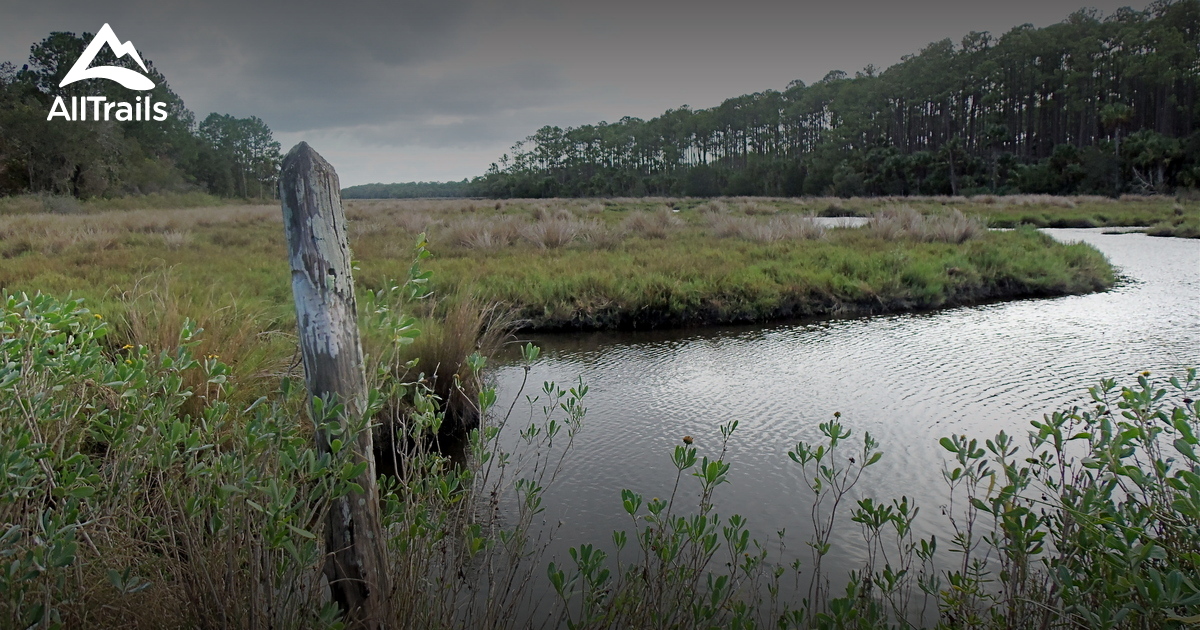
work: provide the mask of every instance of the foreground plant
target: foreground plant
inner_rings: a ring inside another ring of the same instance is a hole
[[[370,298],[372,324],[389,329],[393,353],[378,358],[366,414],[334,437],[329,454],[312,448],[311,426],[297,421],[310,401],[289,377],[275,391],[243,404],[233,370],[213,354],[197,355],[199,328],[185,321],[177,342],[166,349],[110,344],[109,324],[78,301],[4,294],[0,305],[0,627],[148,627],[339,628],[342,624],[322,585],[322,523],[330,502],[354,490],[358,467],[341,447],[362,430],[392,431],[399,450],[381,493],[396,628],[525,627],[545,574],[563,626],[574,628],[844,627],[1047,628],[1173,628],[1200,623],[1200,408],[1196,370],[1162,382],[1143,372],[1129,388],[1109,380],[1092,389],[1093,406],[1057,412],[1034,423],[1025,447],[1004,432],[984,441],[964,436],[944,437],[950,541],[919,537],[919,508],[906,498],[883,500],[855,492],[882,453],[868,434],[859,442],[840,415],[822,425],[820,443],[799,442],[790,454],[811,493],[813,531],[808,562],[783,563],[784,546],[755,541],[746,518],[717,511],[718,490],[730,479],[726,450],[738,424],[722,426],[720,449],[705,454],[689,437],[669,455],[677,472],[673,492],[663,501],[623,489],[620,499],[631,529],[613,533],[611,553],[594,544],[572,548],[568,562],[542,563],[549,532],[537,526],[546,490],[566,465],[584,417],[587,386],[545,383],[537,394],[518,393],[506,409],[481,377],[485,359],[475,353],[453,391],[470,396],[479,421],[457,456],[438,435],[448,416],[443,399],[411,360],[397,370],[401,350],[419,335],[409,312],[426,294],[427,273],[414,264],[407,279]],[[823,560],[837,551],[830,532],[844,524],[858,524],[865,541],[865,562],[849,576],[830,575]],[[522,356],[526,379],[539,351],[526,345]],[[403,400],[404,414],[381,414]],[[691,484],[699,501],[687,502]]]
[[[450,445],[439,443],[439,430],[447,418],[443,401],[422,374],[406,380],[407,370],[393,369],[402,349],[420,334],[410,314],[414,301],[425,299],[427,274],[415,263],[405,281],[368,300],[371,323],[389,328],[392,354],[378,360],[364,412],[342,427],[326,424],[330,446],[325,453],[313,447],[312,425],[300,421],[310,401],[298,381],[285,375],[276,391],[236,407],[238,380],[218,356],[195,354],[201,330],[186,320],[176,343],[159,351],[131,344],[109,346],[109,324],[77,301],[3,294],[0,317],[0,627],[343,628],[337,607],[330,603],[322,569],[329,551],[322,545],[325,516],[334,500],[362,490],[355,481],[365,467],[346,448],[362,430],[390,430],[401,446],[390,476],[382,479],[381,503],[389,572],[397,578],[389,597],[397,614],[388,627],[502,627],[514,625],[542,550],[531,530],[545,487],[553,482],[585,412],[583,383],[568,389],[547,382],[539,396],[526,396],[531,420],[511,454],[500,447],[500,427],[491,423],[497,392],[488,386],[472,390],[479,426],[468,433],[465,454],[453,459]],[[468,378],[480,384],[484,358],[470,356]],[[317,399],[311,402],[316,419],[340,415]],[[536,347],[526,346],[527,365],[538,357]],[[401,414],[381,415],[385,406],[405,408]],[[422,238],[416,262],[427,256]],[[456,380],[457,395],[469,390]],[[518,516],[502,522],[501,512]]]
[[[1133,386],[1118,389],[1113,379],[1089,389],[1095,406],[1056,412],[1034,422],[1024,450],[1005,431],[986,441],[957,435],[939,441],[951,457],[944,469],[950,500],[943,510],[953,534],[948,542],[917,536],[919,508],[907,497],[885,500],[853,493],[864,472],[883,456],[869,433],[856,445],[840,414],[820,425],[820,443],[799,442],[789,453],[811,495],[810,563],[797,559],[786,567],[749,533],[746,520],[736,514],[724,520],[715,513],[713,490],[728,478],[725,447],[736,423],[722,428],[722,449],[714,459],[701,458],[688,439],[671,454],[678,473],[674,493],[665,501],[622,490],[622,505],[632,520],[632,533],[614,532],[615,563],[594,543],[570,549],[570,566],[549,565],[549,580],[559,598],[562,623],[571,628],[706,628],[710,627],[885,628],[934,626],[943,628],[1172,628],[1200,624],[1200,404],[1193,400],[1200,388],[1194,368],[1181,377],[1155,383],[1145,371]],[[822,562],[836,551],[831,532],[852,522],[861,528],[866,553],[863,565],[844,576],[830,574]],[[700,502],[694,513],[681,514],[676,498],[685,470],[700,482]],[[630,539],[635,540],[632,562],[621,558]],[[793,591],[784,588],[787,572],[795,576]]]

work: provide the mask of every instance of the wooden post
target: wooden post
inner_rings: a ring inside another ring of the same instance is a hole
[[[290,150],[282,164],[280,192],[299,333],[309,395],[344,405],[341,417],[317,418],[316,444],[323,453],[329,450],[330,438],[323,426],[335,420],[342,426],[362,414],[366,401],[366,387],[344,210],[341,206],[339,180],[332,166],[303,141]],[[352,448],[354,461],[367,463],[366,470],[354,480],[365,492],[352,493],[333,502],[326,523],[326,572],[334,598],[354,628],[389,628],[393,622],[388,598],[391,592],[380,516],[372,433],[368,428],[345,447]]]

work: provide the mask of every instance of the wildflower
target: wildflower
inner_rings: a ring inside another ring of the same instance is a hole
[[[1147,371],[1140,372],[1143,377],[1149,377],[1151,374],[1151,372],[1147,370]]]
[[[840,418],[841,415],[840,412],[836,412],[833,414],[835,418]]]
[[[682,439],[682,440],[685,444],[690,445],[694,442],[693,438],[689,435],[685,435]]]
[[[94,314],[94,318],[101,320],[103,319],[102,315],[98,314]]]
[[[127,344],[120,349],[124,350],[133,349],[134,347],[133,345]]]

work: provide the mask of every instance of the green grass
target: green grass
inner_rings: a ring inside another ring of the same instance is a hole
[[[733,627],[740,619],[779,612],[755,596],[794,578],[744,532],[744,518],[720,520],[710,498],[725,476],[724,449],[702,454],[688,442],[674,450],[680,479],[700,481],[699,510],[620,492],[635,529],[612,540],[642,549],[626,570],[604,571],[601,544],[573,549],[574,565],[546,565],[534,529],[544,487],[555,480],[582,420],[584,388],[543,387],[516,455],[507,459],[486,410],[496,393],[478,384],[454,398],[436,387],[479,378],[480,361],[464,358],[506,330],[500,300],[541,328],[676,325],[835,313],[865,313],[1097,290],[1114,281],[1108,261],[1089,245],[1062,245],[1030,228],[985,233],[937,199],[912,202],[936,219],[901,210],[866,229],[815,229],[796,213],[872,214],[894,202],[806,200],[587,200],[348,203],[370,383],[382,393],[377,419],[402,421],[418,437],[473,409],[484,425],[459,468],[414,438],[381,492],[397,627],[514,627],[526,586],[548,577],[562,601],[554,613],[583,627],[653,627],[665,615],[690,615],[682,625]],[[33,627],[44,616],[72,627],[337,627],[320,585],[321,526],[330,498],[351,490],[341,475],[353,462],[314,453],[295,354],[294,317],[278,206],[225,206],[0,216],[0,289],[87,297],[86,305],[47,298],[5,298],[0,316],[0,462],[0,521],[9,525],[0,543],[9,569],[0,574],[0,627]],[[942,556],[964,548],[963,568],[929,591],[943,622],[978,627],[1097,626],[1114,615],[1129,615],[1124,627],[1164,627],[1174,616],[1195,614],[1194,587],[1160,589],[1196,572],[1196,406],[1171,409],[1144,372],[1136,390],[1096,390],[1097,410],[1047,415],[1028,461],[1012,456],[1004,433],[985,443],[995,456],[963,437],[943,439],[964,477],[949,488],[964,498]],[[794,627],[820,627],[830,614],[843,626],[886,627],[900,617],[881,606],[924,592],[921,574],[928,560],[905,518],[881,502],[857,504],[872,564],[895,522],[896,558],[915,569],[895,585],[852,577],[846,597],[818,589],[811,608],[786,612]],[[813,493],[848,487],[829,480],[875,463],[872,447],[833,454],[838,442],[856,449],[832,423],[823,425],[830,442],[793,450],[802,475],[826,474]],[[418,232],[431,235],[435,290],[449,298],[408,302],[387,289],[408,279]],[[389,317],[411,312],[424,319],[416,343],[400,345],[411,319]],[[1063,442],[1077,442],[1087,461],[1064,460]],[[708,563],[727,543],[737,564]],[[833,515],[809,546],[826,545]],[[1192,397],[1199,388],[1191,371],[1181,391]],[[505,461],[516,468],[502,475],[487,464]],[[820,561],[803,568],[820,584]],[[1143,461],[1160,475],[1136,474]],[[517,506],[500,520],[496,505]],[[870,563],[856,575],[880,575]]]
[[[938,440],[945,453],[922,465],[943,467],[949,504],[921,507],[907,497],[872,496],[870,468],[893,450],[835,412],[813,443],[800,437],[786,453],[804,489],[783,499],[810,507],[812,529],[789,563],[784,529],[764,541],[753,537],[746,517],[727,512],[726,496],[751,479],[731,473],[727,455],[737,439],[737,419],[721,424],[719,438],[685,438],[668,452],[675,482],[660,478],[654,495],[612,485],[607,510],[630,517],[618,530],[550,559],[548,541],[564,526],[545,522],[545,494],[583,454],[586,382],[569,388],[548,382],[510,415],[485,384],[476,399],[483,430],[472,433],[459,465],[421,439],[406,440],[398,457],[376,447],[374,458],[397,466],[379,479],[380,563],[393,582],[370,595],[390,602],[386,628],[522,628],[537,623],[524,606],[548,585],[555,590],[537,616],[546,628],[889,628],[938,620],[937,628],[1183,628],[1200,612],[1198,520],[1200,516],[1200,402],[1195,368],[1180,377],[1141,374],[1126,388],[1109,379],[1089,390],[1093,404],[1044,415],[1022,440],[1001,431],[987,440],[956,434]],[[112,326],[80,302],[0,294],[0,515],[5,570],[0,572],[0,628],[346,628],[321,579],[331,546],[325,530],[340,498],[361,494],[365,463],[350,448],[367,420],[351,421],[327,451],[316,446],[306,414],[309,399],[294,378],[277,378],[268,389],[245,382],[224,358],[196,353],[200,331],[188,324],[166,348],[111,345]],[[446,417],[423,384],[367,369],[372,392],[367,414],[412,436],[428,436]],[[408,393],[423,404],[391,423],[387,412]],[[861,527],[849,544],[832,533],[848,517]],[[359,323],[399,337],[405,330],[385,320]],[[832,559],[854,566],[841,590]],[[539,354],[530,344],[522,353],[526,374]],[[236,396],[246,386],[263,393],[249,404]],[[520,440],[501,439],[501,428],[511,420]],[[922,537],[931,517],[940,536]]]
[[[1189,216],[1181,214],[1170,219],[1159,222],[1152,226],[1146,233],[1152,236],[1159,236],[1189,238],[1200,238],[1200,216]]]
[[[787,214],[815,210],[826,202],[808,199],[801,208],[770,200],[714,202],[671,200],[624,202],[583,200],[522,202],[441,201],[437,202],[350,202],[347,206],[360,287],[375,290],[406,274],[415,234],[428,231],[434,256],[428,263],[439,295],[468,294],[514,307],[526,327],[537,329],[652,327],[759,321],[792,317],[924,309],[1008,298],[1060,295],[1104,289],[1114,281],[1111,269],[1101,255],[1086,245],[1062,245],[1032,230],[983,233],[960,244],[896,234],[884,237],[871,230],[832,229],[795,237],[773,230]],[[229,304],[255,313],[264,331],[291,330],[293,315],[278,208],[268,205],[197,208],[167,212],[144,210],[66,216],[46,214],[0,217],[0,288],[84,297],[97,313],[121,318],[131,290],[142,279],[168,271],[172,293],[197,302],[188,317]],[[728,217],[763,228],[747,237],[720,237],[713,226]],[[536,226],[556,227],[569,233],[548,242]],[[496,238],[479,247],[478,235],[486,231]]]
[[[470,286],[482,296],[513,304],[533,328],[620,328],[760,321],[786,317],[923,309],[999,298],[1054,295],[1099,290],[1112,283],[1111,271],[1101,256],[1088,246],[1058,244],[1033,231],[994,233],[962,245],[939,243],[887,242],[848,231],[820,241],[757,243],[726,241],[699,235],[657,243],[634,239],[618,250],[602,252],[566,249],[531,255],[497,256],[478,252],[445,257],[430,264],[440,285],[452,291]]]
[[[1179,220],[1200,221],[1200,203],[1194,200],[1186,200],[1160,196],[1126,196],[1119,200],[1102,197],[1056,197],[1030,195],[1007,197],[974,197],[978,202],[963,210],[985,217],[991,227],[1015,227],[1019,225],[1060,228],[1124,227],[1150,227]],[[1177,234],[1154,234],[1163,236]]]

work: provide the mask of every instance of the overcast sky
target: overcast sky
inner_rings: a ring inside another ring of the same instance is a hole
[[[852,0],[634,1],[518,0],[511,2],[346,0],[267,2],[216,0],[172,3],[168,0],[103,1],[1,0],[0,61],[26,62],[30,45],[53,31],[95,32],[107,21],[122,41],[132,41],[145,58],[152,60],[199,119],[214,112],[263,118],[286,149],[306,139],[337,168],[343,185],[379,182],[454,180],[481,174],[514,143],[544,125],[571,126],[632,116],[649,119],[672,107],[708,108],[731,96],[771,89],[783,90],[794,78],[813,83],[835,68],[851,73],[871,64],[884,69],[931,42],[948,37],[957,42],[972,29],[999,35],[1024,22],[1044,27],[1087,5],[1107,14],[1129,2],[1081,3],[1087,0]]]

